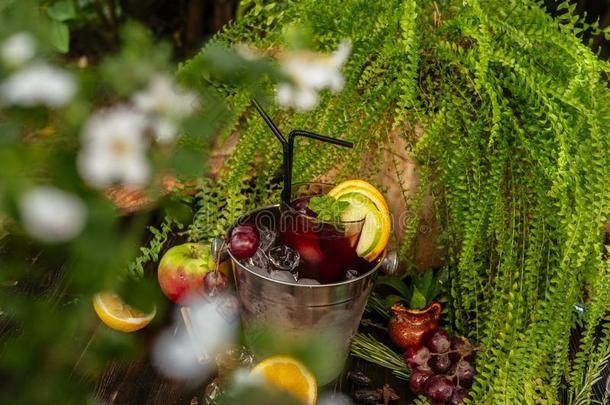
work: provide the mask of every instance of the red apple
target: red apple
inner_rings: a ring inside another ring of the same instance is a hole
[[[193,295],[203,295],[203,288],[204,278],[207,273],[215,270],[215,264],[211,254],[209,246],[197,243],[186,243],[172,247],[167,251],[160,261],[158,269],[158,281],[161,289],[166,296],[175,303],[180,303],[186,298]],[[221,264],[220,270],[227,276],[227,266]]]

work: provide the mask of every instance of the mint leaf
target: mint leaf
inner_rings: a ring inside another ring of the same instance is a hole
[[[349,206],[349,202],[344,201],[340,201],[333,197],[327,195],[315,196],[311,198],[307,207],[317,214],[318,218],[325,221],[340,221],[343,213]]]
[[[422,309],[426,306],[427,302],[426,303],[426,298],[414,285],[413,292],[413,293],[411,297],[410,308],[415,309]]]

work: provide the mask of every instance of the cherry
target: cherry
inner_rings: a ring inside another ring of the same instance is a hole
[[[469,361],[461,360],[457,363],[450,369],[450,374],[455,376],[457,380],[457,385],[468,388],[472,385],[473,380],[475,371],[473,367]]]
[[[428,362],[428,366],[438,373],[443,373],[450,369],[452,364],[448,354],[444,354],[432,355]]]
[[[439,328],[437,328],[424,335],[423,343],[431,352],[436,353],[446,353],[450,348],[451,344],[451,340],[447,332]]]
[[[228,279],[226,275],[219,271],[211,271],[206,273],[204,277],[203,284],[204,291],[207,295],[212,297],[217,295],[225,291],[228,287]]]
[[[439,404],[445,403],[452,397],[455,387],[453,383],[450,379],[443,375],[436,375],[429,378],[427,382],[426,387],[425,393],[427,398],[433,402]]]
[[[252,257],[257,251],[259,244],[259,234],[257,229],[252,225],[247,224],[245,225],[239,225],[235,227],[231,233],[231,236],[229,244],[229,248],[232,254],[238,259],[246,259]]]
[[[407,348],[404,354],[405,361],[408,367],[409,367],[413,370],[420,368],[426,368],[430,357],[430,352],[428,348],[424,346],[420,345],[415,345]]]
[[[414,371],[413,371],[409,379],[409,386],[411,391],[416,394],[422,394],[425,390],[427,381],[434,375],[432,371],[419,369]]]

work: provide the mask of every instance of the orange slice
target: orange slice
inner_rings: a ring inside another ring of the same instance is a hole
[[[385,249],[389,241],[392,229],[392,223],[387,203],[381,192],[369,183],[362,180],[349,180],[339,184],[332,189],[328,194],[340,200],[346,200],[362,209],[366,209],[365,223],[362,232],[357,249],[358,254],[366,260],[370,262],[374,261]],[[365,201],[369,201],[368,205]]]
[[[258,374],[262,375],[267,383],[272,386],[287,392],[297,399],[308,405],[315,405],[317,398],[317,383],[315,378],[311,372],[301,363],[295,359],[287,356],[274,356],[266,359],[258,364],[252,371],[253,374]]]
[[[93,306],[96,313],[103,323],[113,329],[125,332],[132,332],[143,328],[151,322],[157,312],[154,308],[151,313],[146,314],[124,303],[120,297],[116,294],[111,292],[102,292],[95,295],[93,299]]]

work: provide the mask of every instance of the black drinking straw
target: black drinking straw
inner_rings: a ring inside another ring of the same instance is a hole
[[[345,147],[352,148],[354,143],[302,130],[292,130],[289,134],[288,141],[266,112],[262,108],[254,98],[252,101],[255,107],[263,119],[270,128],[273,133],[280,142],[282,146],[283,158],[283,179],[284,185],[282,193],[282,201],[287,204],[290,204],[292,181],[292,167],[295,138],[299,136],[305,137]]]

